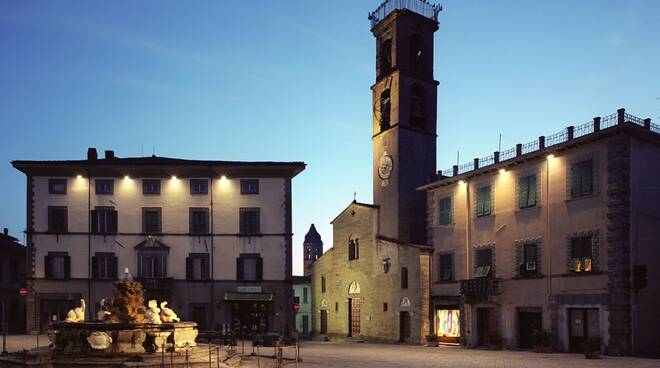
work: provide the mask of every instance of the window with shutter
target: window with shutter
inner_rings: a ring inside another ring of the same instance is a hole
[[[45,259],[45,275],[47,279],[70,279],[70,258],[66,252],[49,252]]]
[[[68,230],[68,215],[67,207],[63,206],[48,206],[48,231],[54,233],[66,233]]]
[[[486,186],[477,189],[477,208],[476,213],[477,217],[487,216],[491,214],[491,186]]]
[[[161,228],[162,224],[161,215],[162,211],[161,208],[157,208],[142,208],[143,220],[143,232],[147,234],[152,234],[161,233],[162,229]]]
[[[518,272],[519,276],[524,277],[529,277],[537,274],[539,269],[538,258],[538,242],[529,242],[527,243],[521,243],[516,245],[516,261],[518,265]]]
[[[191,253],[187,259],[187,278],[190,280],[209,280],[209,258],[210,258],[208,253]]]
[[[441,254],[439,257],[439,277],[440,281],[448,281],[453,279],[453,254]]]
[[[475,278],[479,278],[488,277],[491,273],[493,267],[492,260],[492,256],[493,248],[484,248],[476,250],[476,262],[475,269],[473,273]]]
[[[237,261],[238,273],[237,271],[238,280],[243,281],[261,281],[263,278],[263,261],[261,257],[257,254],[242,254]]]
[[[161,180],[159,179],[143,179],[142,183],[143,185],[143,194],[146,195],[159,195],[161,192]]]
[[[259,192],[259,180],[257,179],[242,179],[241,178],[240,183],[241,194],[245,195],[248,194],[258,194]]]
[[[529,175],[519,178],[518,183],[519,192],[518,190],[519,199],[519,208],[527,208],[536,206],[537,202],[537,175]]]
[[[67,179],[49,179],[49,194],[66,194],[67,192]]]
[[[439,225],[447,225],[451,224],[453,220],[452,217],[452,197],[448,197],[439,200]]]
[[[593,160],[588,160],[586,161],[578,162],[571,167],[571,197],[576,198],[593,194]]]
[[[118,218],[117,211],[115,211],[113,207],[96,207],[96,209],[92,211],[91,217],[92,225],[92,232],[102,234],[113,233],[117,233],[117,220]]]
[[[209,212],[208,208],[190,208],[190,233],[195,234],[209,234],[209,223],[208,218]]]
[[[194,195],[199,195],[208,194],[208,180],[206,179],[191,179],[190,182],[190,193]]]
[[[98,195],[108,195],[113,194],[114,190],[114,179],[96,179],[95,182],[95,193]]]
[[[92,270],[93,278],[100,279],[108,279],[112,280],[116,279],[117,275],[117,258],[114,253],[106,252],[97,252],[92,258]]]
[[[571,253],[571,260],[569,266],[569,271],[574,272],[592,272],[593,269],[592,264],[592,241],[591,236],[584,236],[571,239],[570,251]]]
[[[243,235],[252,235],[260,233],[260,208],[239,208],[239,223],[240,233]]]

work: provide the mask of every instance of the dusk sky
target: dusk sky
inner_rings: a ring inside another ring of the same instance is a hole
[[[9,1],[0,1],[0,121],[3,139],[0,148],[1,205],[0,224],[23,242],[25,225],[25,176],[11,167],[11,160],[39,160],[84,159],[87,148],[113,149],[118,157],[152,155],[191,159],[289,161],[305,161],[308,166],[293,182],[294,274],[302,273],[302,239],[311,223],[315,223],[328,249],[332,244],[331,220],[352,200],[354,191],[361,202],[372,202],[371,87],[375,80],[375,41],[369,30],[368,12],[379,6],[379,0],[345,1]],[[435,41],[435,78],[438,82],[438,170],[455,164],[458,150],[462,163],[497,151],[499,133],[504,149],[616,111],[620,107],[637,116],[660,121],[660,1],[469,1],[445,0]]]

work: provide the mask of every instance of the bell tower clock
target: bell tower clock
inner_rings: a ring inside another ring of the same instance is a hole
[[[376,39],[376,83],[371,87],[373,108],[373,185],[374,203],[380,207],[379,234],[399,241],[426,244],[426,195],[415,189],[436,177],[436,116],[437,82],[433,77],[433,34],[438,28],[437,16],[442,7],[423,0],[411,0],[402,7],[399,1],[387,0],[368,16],[372,26],[371,30]]]

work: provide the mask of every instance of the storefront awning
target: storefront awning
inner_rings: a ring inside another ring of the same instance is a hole
[[[230,292],[226,292],[224,298],[225,301],[254,301],[267,302],[272,301],[273,297],[273,293],[248,293]]]

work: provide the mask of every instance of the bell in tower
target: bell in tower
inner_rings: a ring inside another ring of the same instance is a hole
[[[398,1],[386,0],[370,16],[371,30],[376,39],[376,81],[372,88],[373,119],[372,126],[373,156],[373,177],[374,203],[380,207],[380,232],[383,236],[405,242],[426,243],[425,227],[426,199],[423,193],[416,192],[416,188],[429,182],[436,175],[436,141],[437,83],[433,75],[433,46],[434,34],[438,29],[437,17],[442,8],[423,0]]]

